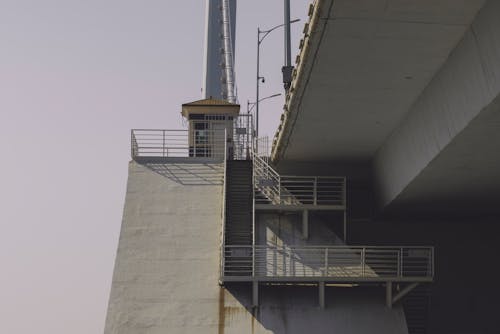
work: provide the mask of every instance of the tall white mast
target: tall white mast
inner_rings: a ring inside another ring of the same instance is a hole
[[[233,43],[232,40],[231,25],[230,2],[229,0],[222,0],[223,33],[224,59],[225,68],[226,84],[227,100],[232,103],[236,102],[235,90],[234,69]]]
[[[203,80],[203,98],[213,97],[214,98],[228,100],[232,99],[236,100],[235,93],[234,62],[236,15],[236,0],[206,0],[206,20],[205,43],[204,75]]]

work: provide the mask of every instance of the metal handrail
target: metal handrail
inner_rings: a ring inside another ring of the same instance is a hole
[[[253,149],[253,135],[252,131],[253,127],[253,122],[252,115],[247,114],[243,114],[234,119],[233,127],[234,131],[233,135],[234,151],[234,160],[246,160],[250,159],[251,153]]]
[[[266,159],[257,152],[253,152],[254,185],[261,193],[265,197],[256,199],[256,204],[289,205],[322,205],[346,207],[346,177],[318,176],[305,176],[283,175],[278,174],[270,165]]]
[[[274,204],[280,204],[281,200],[281,180],[280,176],[264,159],[254,152],[253,153],[254,184],[254,186],[260,190],[262,194]]]
[[[405,246],[401,247],[369,246],[296,246],[256,245],[254,246],[228,246],[224,247],[225,265],[224,276],[241,277],[253,277],[259,279],[295,279],[318,278],[369,281],[405,280],[418,281],[428,281],[434,278],[434,248],[427,246]]]
[[[133,129],[131,132],[131,154],[133,159],[143,157],[194,157],[217,158],[221,159],[225,156],[226,142],[225,129],[217,130],[180,130],[158,129]]]
[[[222,213],[221,211],[222,225],[220,239],[220,248],[221,252],[220,257],[220,271],[221,275],[225,272],[225,258],[224,254],[225,244],[225,240],[226,218],[226,199],[227,193],[226,195],[227,181],[227,131],[225,131],[225,136],[224,165],[223,181],[222,192]]]

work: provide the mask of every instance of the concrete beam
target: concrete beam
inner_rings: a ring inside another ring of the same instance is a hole
[[[492,104],[495,99],[500,96],[500,19],[500,1],[489,0],[479,13],[459,44],[449,57],[447,61],[415,102],[406,117],[378,151],[373,160],[375,189],[379,208],[383,209],[400,195],[405,189],[452,141],[458,135],[477,117]]]

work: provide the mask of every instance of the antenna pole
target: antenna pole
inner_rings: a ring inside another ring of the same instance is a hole
[[[291,27],[290,16],[290,0],[284,0],[284,46],[285,54],[284,65],[282,68],[284,88],[287,92],[290,87],[292,79],[293,66],[291,64],[291,32],[290,25]]]

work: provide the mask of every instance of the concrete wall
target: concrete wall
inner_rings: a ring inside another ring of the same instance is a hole
[[[495,334],[499,332],[500,322],[498,315],[500,308],[500,288],[498,284],[500,277],[500,270],[496,264],[500,248],[500,238],[498,231],[499,217],[488,219],[482,218],[454,219],[433,218],[417,219],[409,217],[392,221],[354,223],[350,224],[350,242],[361,244],[367,243],[385,245],[434,245],[436,267],[435,282],[431,284],[431,292],[428,334]]]
[[[260,286],[260,308],[251,309],[250,287],[242,285],[227,286],[224,293],[220,333],[249,334],[263,333],[286,334],[302,334],[306,333],[323,334],[397,334],[408,333],[403,312],[400,307],[390,310],[385,307],[384,302],[383,289],[342,288],[326,287],[325,296],[327,303],[326,309],[320,310],[317,304],[317,288],[312,286]]]
[[[105,330],[105,334],[216,333],[219,325],[218,306],[220,289],[218,285],[219,265],[219,248],[222,206],[221,200],[223,168],[221,164],[154,163],[141,165],[131,161],[129,168],[129,175],[122,226],[113,279]]]
[[[385,307],[384,288],[342,288],[326,287],[326,309],[321,310],[318,305],[318,289],[314,286],[260,286],[260,307],[251,308],[251,286],[247,283],[219,286],[219,244],[221,232],[222,164],[172,162],[168,163],[130,163],[126,199],[105,330],[105,334],[224,333],[228,334],[263,333],[289,334],[302,333],[357,333],[407,334],[403,310],[399,307],[390,310]],[[261,228],[266,239],[274,240],[278,238],[287,243],[302,244],[299,216],[279,215],[265,215]],[[310,242],[340,242],[333,229],[325,225],[321,218],[312,217]]]
[[[451,54],[446,62],[411,108],[407,116],[379,150],[374,158],[375,180],[379,204],[382,207],[388,204],[401,193],[410,182],[422,172],[471,121],[487,108],[500,93],[500,19],[500,1],[490,0],[481,10],[457,47]]]

